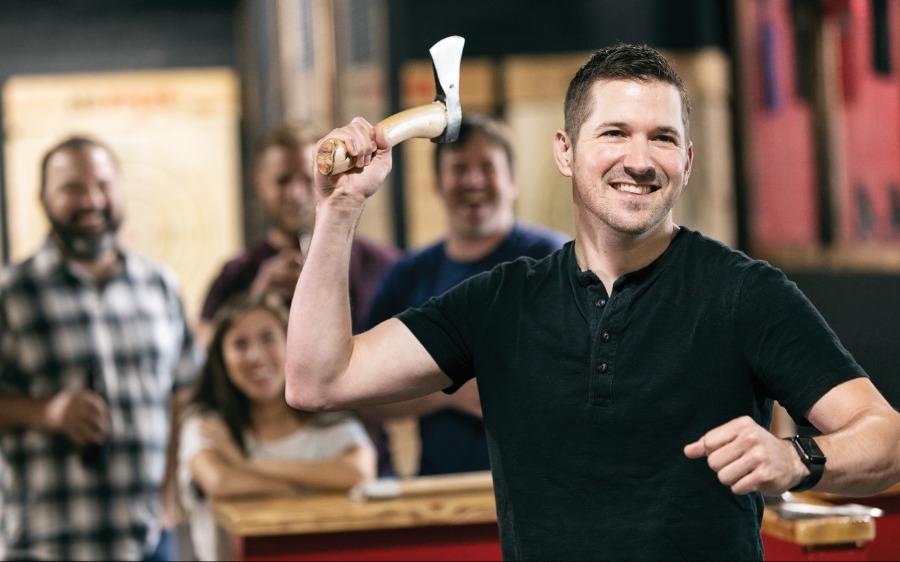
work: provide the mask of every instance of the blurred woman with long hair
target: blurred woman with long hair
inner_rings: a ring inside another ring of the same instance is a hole
[[[217,317],[208,355],[191,403],[186,412],[180,438],[178,478],[180,499],[190,515],[191,536],[195,553],[200,560],[229,558],[227,543],[216,528],[208,499],[253,495],[279,495],[313,491],[345,491],[365,480],[375,477],[376,454],[366,432],[357,420],[345,414],[313,414],[292,409],[284,399],[284,372],[287,314],[281,306],[263,298],[244,298],[224,308]]]

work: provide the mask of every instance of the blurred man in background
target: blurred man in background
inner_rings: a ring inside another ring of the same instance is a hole
[[[446,237],[400,261],[388,273],[374,299],[368,325],[373,326],[411,307],[420,305],[430,298],[441,294],[466,279],[502,263],[524,256],[540,259],[562,247],[567,238],[561,234],[518,223],[513,209],[519,191],[513,173],[513,150],[509,131],[502,123],[485,115],[468,114],[463,116],[458,139],[453,143],[436,145],[434,162],[438,192],[443,203],[448,225]],[[424,475],[489,470],[488,451],[477,387],[473,381],[451,395],[439,392],[412,401],[370,408],[363,413],[385,417],[417,416],[421,451],[418,473]]]
[[[41,163],[40,199],[51,226],[51,233],[36,254],[4,271],[0,283],[0,492],[3,502],[0,548],[9,559],[168,560],[174,551],[161,532],[161,489],[172,481],[174,443],[170,436],[176,394],[190,385],[202,358],[189,329],[173,275],[169,270],[121,247],[116,238],[123,216],[119,163],[109,147],[89,138],[71,137],[48,150]]]
[[[243,293],[252,295],[273,294],[289,305],[310,241],[315,220],[316,201],[312,185],[313,150],[316,137],[288,127],[283,127],[272,131],[263,138],[255,151],[253,169],[253,185],[271,224],[263,238],[252,245],[244,252],[227,262],[211,285],[202,308],[200,330],[204,340],[216,311],[233,296]],[[377,245],[356,235],[351,253],[350,286],[353,328],[358,331],[367,317],[372,297],[383,275],[399,256],[397,249]]]

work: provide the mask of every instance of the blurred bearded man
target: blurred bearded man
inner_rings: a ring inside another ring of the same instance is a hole
[[[94,139],[72,136],[48,150],[41,163],[40,199],[52,230],[38,253],[4,271],[0,281],[0,494],[4,512],[0,528],[0,557],[7,559],[72,559],[171,560],[173,547],[161,527],[161,494],[172,468],[170,430],[176,393],[189,386],[202,358],[190,332],[172,272],[119,246],[116,235],[123,218],[119,163],[110,149]]]

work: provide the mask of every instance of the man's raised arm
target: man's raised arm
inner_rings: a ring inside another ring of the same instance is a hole
[[[288,330],[286,368],[286,399],[291,406],[305,410],[341,409],[363,405],[409,399],[449,386],[451,382],[405,325],[393,318],[356,337],[352,336],[349,297],[349,263],[355,229],[367,198],[375,193],[391,169],[391,150],[380,129],[376,130],[365,120],[356,117],[351,123],[328,134],[326,138],[343,141],[356,166],[344,174],[325,176],[314,170],[318,203],[315,227],[309,251],[293,297]]]

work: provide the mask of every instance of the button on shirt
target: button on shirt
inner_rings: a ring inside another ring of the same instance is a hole
[[[774,397],[798,420],[829,389],[854,377],[865,376],[803,294],[777,270],[683,227],[664,253],[647,267],[619,278],[608,293],[595,274],[579,269],[572,243],[544,260],[520,259],[473,278],[443,295],[399,316],[453,382],[452,391],[474,375],[478,380],[489,446],[504,557],[511,559],[759,559],[762,555],[759,531],[763,502],[758,494],[738,496],[722,485],[703,459],[686,459],[682,448],[714,427],[746,414],[767,427]]]
[[[109,437],[102,447],[81,451],[64,436],[35,430],[8,431],[0,434],[0,490],[3,506],[0,547],[8,558],[27,557],[55,559],[142,559],[157,543],[159,536],[160,487],[163,479],[170,424],[170,397],[173,391],[191,384],[203,357],[191,336],[173,279],[169,272],[138,256],[123,252],[123,270],[103,284],[98,284],[63,260],[57,247],[49,241],[31,259],[4,271],[0,285],[0,392],[45,398],[66,390],[91,388],[106,400],[109,410]]]

